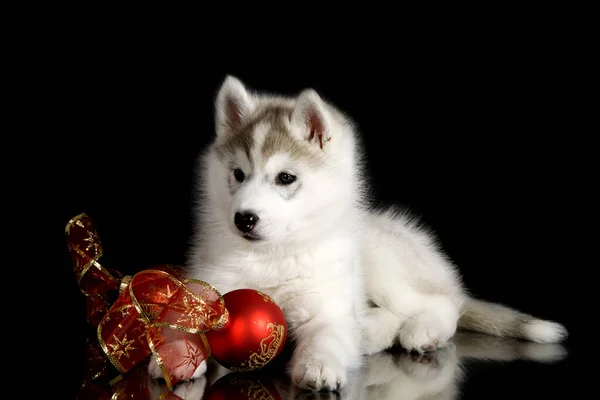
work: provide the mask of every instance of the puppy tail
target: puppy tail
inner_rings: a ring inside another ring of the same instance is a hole
[[[505,306],[498,304],[470,298],[465,301],[462,310],[462,314],[458,322],[458,327],[464,329],[501,337],[509,337],[527,340],[539,343],[557,343],[563,341],[568,335],[566,328],[560,323],[540,319]]]

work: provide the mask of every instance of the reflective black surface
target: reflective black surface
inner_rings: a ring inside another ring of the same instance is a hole
[[[467,332],[459,332],[449,346],[434,352],[419,356],[397,349],[366,357],[363,368],[351,372],[348,385],[337,393],[314,393],[297,389],[283,372],[287,358],[283,357],[263,371],[251,373],[233,373],[211,363],[209,371],[204,377],[175,385],[172,393],[182,399],[206,400],[223,399],[383,399],[463,399],[556,398],[577,393],[582,387],[573,379],[579,366],[574,363],[567,344],[540,344]],[[148,379],[150,398],[158,399],[168,391],[164,381]],[[94,400],[101,399],[90,390],[81,388],[76,398]]]

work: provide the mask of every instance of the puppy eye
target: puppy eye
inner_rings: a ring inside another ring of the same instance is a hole
[[[244,172],[241,169],[237,168],[233,171],[234,176],[237,181],[241,183],[244,180],[245,176]]]
[[[283,172],[278,175],[277,180],[278,183],[284,185],[288,185],[292,183],[296,180],[296,176]]]

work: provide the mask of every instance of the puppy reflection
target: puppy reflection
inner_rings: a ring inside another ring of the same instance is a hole
[[[566,358],[567,352],[563,346],[556,344],[542,344],[506,338],[500,338],[482,334],[458,332],[451,343],[446,347],[434,352],[420,355],[403,352],[394,353],[390,352],[376,354],[368,358],[364,371],[360,395],[350,395],[346,398],[417,400],[415,399],[442,399],[447,400],[459,398],[460,386],[467,377],[461,364],[468,359],[499,361],[529,360],[536,362],[556,362]]]
[[[349,379],[349,384],[346,389],[338,393],[332,392],[322,392],[314,393],[301,390],[291,384],[280,389],[284,399],[305,400],[351,400],[376,399],[380,400],[393,399],[453,399],[456,393],[456,389],[461,377],[456,349],[454,343],[431,353],[426,353],[422,355],[408,353],[401,350],[397,352],[382,352],[367,357],[361,370],[351,372]]]
[[[434,352],[419,355],[400,350],[396,350],[374,354],[366,358],[363,367],[359,370],[352,372],[346,389],[340,392],[311,392],[300,389],[288,380],[285,374],[272,374],[269,378],[263,377],[260,382],[269,382],[282,400],[307,400],[392,400],[456,400],[460,398],[460,386],[468,377],[463,366],[464,362],[471,359],[504,362],[519,360],[546,363],[558,362],[567,356],[566,348],[558,344],[542,344],[467,332],[458,332],[449,345]],[[204,397],[205,389],[229,373],[222,367],[218,374],[181,384],[174,391],[182,400],[209,400]]]
[[[434,400],[455,400],[460,398],[460,386],[468,377],[463,366],[464,362],[471,359],[506,362],[518,360],[528,360],[533,362],[552,363],[564,359],[568,353],[563,346],[556,344],[541,344],[468,332],[458,332],[449,345],[434,352],[421,355],[409,353],[403,350],[384,352],[367,357],[361,371],[356,371],[350,380],[351,384],[346,390],[339,393],[312,393],[300,390],[291,385],[281,389],[283,399],[306,400],[327,400],[331,399],[346,400],[392,400]]]
[[[369,399],[419,399],[423,398],[450,399],[455,398],[458,386],[462,378],[455,345],[450,343],[448,346],[431,353],[420,355],[405,352],[397,353],[381,353],[373,355],[368,359],[363,382],[364,398]]]

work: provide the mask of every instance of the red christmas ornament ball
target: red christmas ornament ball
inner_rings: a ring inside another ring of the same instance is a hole
[[[225,306],[229,314],[229,319],[223,328],[207,332],[206,337],[210,346],[212,357],[221,365],[233,371],[247,371],[258,370],[276,358],[282,352],[287,336],[287,327],[283,312],[271,297],[259,291],[252,289],[239,289],[227,293],[223,295]]]

